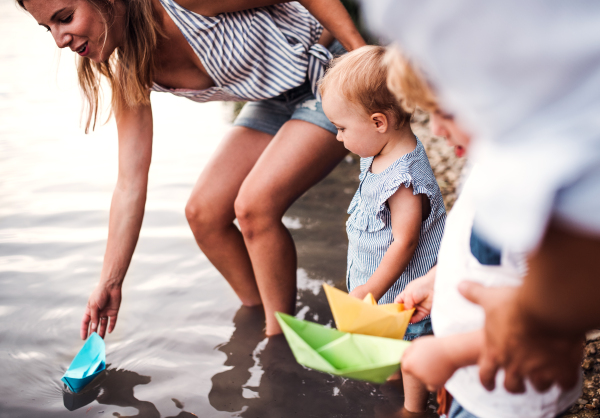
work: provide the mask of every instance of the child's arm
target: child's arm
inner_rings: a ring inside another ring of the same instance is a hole
[[[401,186],[387,201],[390,208],[392,229],[394,240],[386,252],[379,266],[375,272],[364,285],[358,286],[349,294],[362,299],[369,293],[373,293],[374,299],[379,300],[397,280],[406,268],[414,253],[419,241],[420,231],[422,220],[422,210],[421,195],[413,195],[413,188]]]
[[[414,280],[408,284],[405,288],[396,298],[394,302],[404,304],[406,309],[410,309],[415,308],[415,312],[412,317],[410,322],[415,323],[420,321],[428,315],[430,314],[432,305],[436,270],[438,266],[433,266],[427,274]]]
[[[402,370],[418,379],[426,385],[429,391],[440,389],[450,377],[460,368],[471,365],[476,364],[483,346],[484,333],[481,329],[473,332],[442,337],[427,336],[416,339],[405,352],[402,358]]]
[[[339,0],[300,0],[299,2],[349,51],[356,49],[366,44],[356,28],[348,12]],[[255,8],[263,7],[276,4],[290,2],[282,0],[176,0],[177,3],[189,10],[205,16],[215,16],[221,13],[233,12]]]

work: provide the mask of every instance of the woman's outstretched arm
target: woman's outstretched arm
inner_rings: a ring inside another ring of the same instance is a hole
[[[151,160],[153,127],[152,126],[152,113],[150,105],[142,105],[132,109],[122,105],[120,110],[116,112],[119,146],[118,180],[114,191],[111,204],[107,245],[99,282],[89,298],[81,324],[81,338],[85,340],[90,333],[96,331],[103,338],[107,329],[110,334],[115,327],[121,300],[121,287],[138,239],[144,213],[147,189],[148,172]]]
[[[348,51],[356,49],[367,44],[366,43],[356,28],[350,16],[342,3],[338,0],[298,0]],[[221,13],[232,12],[289,2],[277,0],[176,0],[177,3],[186,8],[199,14],[206,16],[215,16]]]

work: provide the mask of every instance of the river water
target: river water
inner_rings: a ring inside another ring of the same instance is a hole
[[[155,142],[145,217],[140,238],[124,287],[124,297],[116,330],[106,338],[108,371],[85,393],[77,397],[65,393],[60,378],[81,346],[79,326],[85,303],[99,276],[106,241],[109,204],[117,173],[116,129],[112,121],[86,136],[80,126],[80,97],[76,86],[72,52],[59,53],[50,35],[10,0],[0,0],[0,418],[37,417],[278,417],[393,417],[403,403],[399,383],[376,385],[343,379],[303,368],[295,362],[283,337],[266,339],[263,332],[264,319],[261,310],[243,308],[228,285],[198,249],[184,217],[183,208],[195,180],[230,123],[231,107],[223,103],[199,104],[164,94],[154,94]],[[283,218],[297,242],[299,259],[297,316],[330,325],[333,321],[320,285],[325,282],[344,288],[346,240],[344,226],[346,209],[357,182],[358,164],[347,161],[297,202]]]

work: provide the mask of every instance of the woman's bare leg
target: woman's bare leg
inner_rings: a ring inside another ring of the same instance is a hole
[[[274,136],[244,127],[234,127],[223,140],[200,176],[194,187],[186,207],[186,216],[199,247],[211,262],[227,280],[244,305],[253,306],[261,304],[261,300],[248,254],[242,235],[233,222],[235,218],[234,203],[242,183]]]
[[[282,223],[282,218],[285,212],[294,201],[331,171],[347,153],[342,144],[336,141],[334,134],[308,122],[296,120],[291,120],[284,124],[260,157],[242,185],[235,203],[235,210],[250,257],[265,311],[267,335],[279,334],[281,330],[274,316],[275,310],[293,314],[295,309],[297,260],[295,246],[289,232]]]

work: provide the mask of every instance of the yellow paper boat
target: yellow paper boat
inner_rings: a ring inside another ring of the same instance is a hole
[[[410,320],[415,309],[405,310],[403,304],[392,303],[378,306],[373,296],[369,293],[364,300],[357,299],[344,292],[324,283],[324,289],[338,330],[345,332],[390,338],[401,339],[403,338]]]

